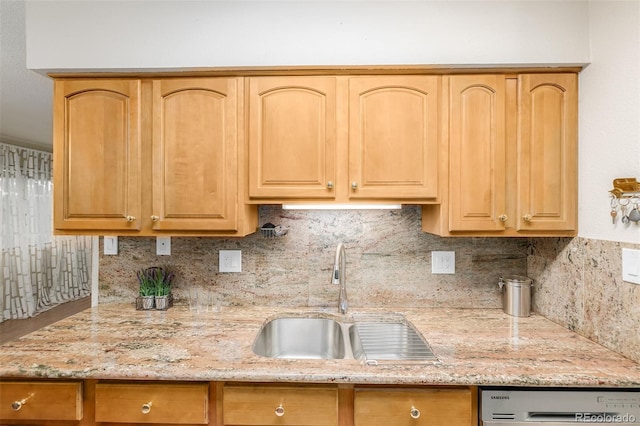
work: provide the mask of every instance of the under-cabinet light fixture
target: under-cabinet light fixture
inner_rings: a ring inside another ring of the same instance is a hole
[[[283,204],[282,208],[286,210],[376,210],[396,210],[402,208],[402,204]]]

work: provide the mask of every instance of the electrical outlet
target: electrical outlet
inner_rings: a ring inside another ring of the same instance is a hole
[[[432,251],[432,274],[455,274],[455,251]]]
[[[632,282],[630,283],[640,284],[640,250],[636,250],[624,248],[622,248],[622,269],[623,281]]]
[[[116,236],[104,236],[103,239],[103,254],[106,255],[117,255],[118,253],[118,237]]]
[[[241,250],[219,250],[219,272],[242,272]]]
[[[156,237],[156,255],[161,255],[166,256],[171,255],[171,237]]]

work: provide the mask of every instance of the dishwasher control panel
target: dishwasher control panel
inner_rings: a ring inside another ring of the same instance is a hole
[[[480,389],[480,417],[484,426],[497,425],[535,425],[596,424],[607,424],[640,425],[640,390],[628,389],[595,390],[571,389]]]

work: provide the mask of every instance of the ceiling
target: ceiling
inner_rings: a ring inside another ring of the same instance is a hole
[[[25,0],[0,0],[0,142],[18,145],[36,149],[52,151],[52,103],[53,83],[51,79],[26,68]]]

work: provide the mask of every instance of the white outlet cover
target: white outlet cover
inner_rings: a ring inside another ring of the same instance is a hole
[[[630,283],[640,284],[640,250],[638,250],[623,248],[622,251],[622,269],[623,281],[632,282]]]
[[[242,272],[242,259],[241,250],[219,250],[219,272]]]
[[[104,255],[117,255],[118,253],[118,237],[116,236],[104,236],[103,241],[103,251]]]
[[[156,255],[161,255],[166,256],[171,255],[171,237],[156,237]]]
[[[432,251],[432,274],[455,274],[455,251]]]

